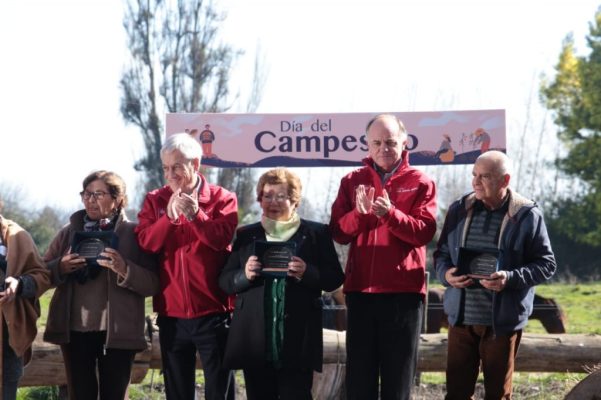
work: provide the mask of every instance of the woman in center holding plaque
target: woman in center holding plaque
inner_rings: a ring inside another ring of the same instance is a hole
[[[128,386],[135,353],[146,348],[145,327],[145,297],[155,294],[159,289],[159,281],[154,256],[142,251],[138,246],[134,231],[136,224],[128,221],[124,211],[127,204],[126,186],[122,178],[113,172],[95,171],[83,179],[83,190],[80,194],[84,207],[70,216],[70,223],[59,232],[50,245],[44,257],[52,277],[52,283],[56,288],[50,304],[44,341],[60,345],[66,372],[70,399],[83,400],[93,399],[108,400],[123,399]]]
[[[327,225],[302,219],[296,212],[301,199],[301,182],[297,175],[284,168],[269,170],[259,178],[256,191],[263,213],[261,221],[238,229],[232,252],[220,276],[219,282],[222,289],[229,294],[236,294],[236,304],[225,353],[225,367],[233,369],[243,369],[248,400],[293,399],[311,399],[313,371],[321,371],[323,346],[322,339],[322,316],[320,299],[322,291],[333,291],[343,283],[344,275]]]

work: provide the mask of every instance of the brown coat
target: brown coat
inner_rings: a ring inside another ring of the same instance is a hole
[[[128,271],[125,279],[119,280],[117,274],[109,270],[107,276],[108,281],[107,328],[106,348],[141,350],[146,349],[145,326],[145,297],[155,295],[159,288],[156,257],[141,250],[138,246],[134,230],[136,224],[127,220],[123,212],[116,223],[115,231],[119,240],[118,250],[127,263]],[[62,256],[69,252],[72,239],[75,231],[83,231],[84,209],[71,215],[70,223],[59,232],[50,245],[44,257],[52,276],[52,283],[56,288],[50,306],[44,338],[45,341],[61,345],[70,342],[71,302],[73,285],[78,284],[72,279],[60,275],[59,266]]]
[[[9,336],[9,344],[18,356],[23,356],[31,346],[37,334],[36,322],[40,315],[40,307],[38,298],[50,287],[50,276],[41,257],[30,235],[16,223],[0,216],[0,233],[7,248],[7,275],[17,278],[23,275],[29,275],[36,283],[37,290],[35,298],[24,298],[17,296],[15,300],[4,304],[1,309],[3,317],[7,324]]]

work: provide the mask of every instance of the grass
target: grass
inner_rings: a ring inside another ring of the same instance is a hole
[[[601,296],[601,282],[574,284],[556,283],[537,286],[537,293],[545,297],[554,298],[563,310],[566,316],[568,333],[593,334],[601,334],[601,305],[598,300]],[[532,373],[519,372],[514,375],[514,390],[516,398],[532,400],[562,400],[572,387],[586,375],[578,373]],[[162,392],[163,379],[158,370],[149,370],[143,382],[130,388],[130,398],[136,400],[157,400],[165,398]],[[50,399],[56,399],[56,388],[21,388],[19,392],[19,400]],[[421,378],[422,384],[444,387],[445,378],[444,373],[422,373]],[[49,303],[52,293],[50,292],[41,297],[42,315],[38,324],[40,330],[44,329]],[[539,321],[531,320],[525,330],[526,333],[544,333],[545,331]],[[426,399],[430,400],[437,398],[429,392],[420,396],[422,389],[421,385],[415,396],[415,400]],[[147,315],[152,314],[151,300],[147,299]],[[197,372],[197,383],[203,383],[202,372]],[[241,373],[237,373],[237,382],[242,382]],[[481,391],[481,376],[478,386]]]

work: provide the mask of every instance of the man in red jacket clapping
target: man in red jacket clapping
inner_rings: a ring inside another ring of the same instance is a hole
[[[435,184],[425,174],[409,165],[407,147],[407,133],[402,122],[395,115],[381,114],[369,121],[366,131],[369,156],[363,160],[365,166],[350,173],[342,179],[337,197],[332,207],[330,226],[334,240],[342,244],[350,244],[344,288],[348,310],[346,384],[347,399],[368,400],[409,400],[417,362],[417,352],[422,319],[425,289],[426,244],[433,238],[436,228]]]
[[[165,178],[169,184],[147,194],[141,211],[138,216],[139,224],[136,229],[140,246],[145,250],[159,254],[161,258],[160,278],[161,290],[153,299],[154,309],[158,314],[159,336],[167,399],[190,400],[195,399],[195,375],[196,353],[200,355],[205,378],[205,395],[207,400],[227,399],[228,388],[233,387],[233,374],[221,368],[230,310],[228,296],[218,287],[218,276],[225,263],[238,220],[236,195],[220,187],[209,184],[199,170],[202,151],[198,142],[186,133],[169,136],[161,150],[161,159]]]

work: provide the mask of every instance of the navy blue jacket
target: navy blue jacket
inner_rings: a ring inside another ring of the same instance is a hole
[[[508,210],[502,222],[498,245],[500,253],[499,270],[507,271],[508,278],[506,287],[502,291],[493,293],[493,329],[496,334],[502,334],[521,329],[525,326],[533,308],[534,286],[550,279],[556,271],[556,263],[542,214],[536,204],[509,189],[510,196]],[[461,303],[464,290],[451,287],[444,277],[447,270],[457,265],[459,248],[464,245],[476,198],[473,192],[450,205],[434,256],[434,263],[438,279],[447,287],[444,298],[444,308],[451,325],[456,325],[460,316]]]

